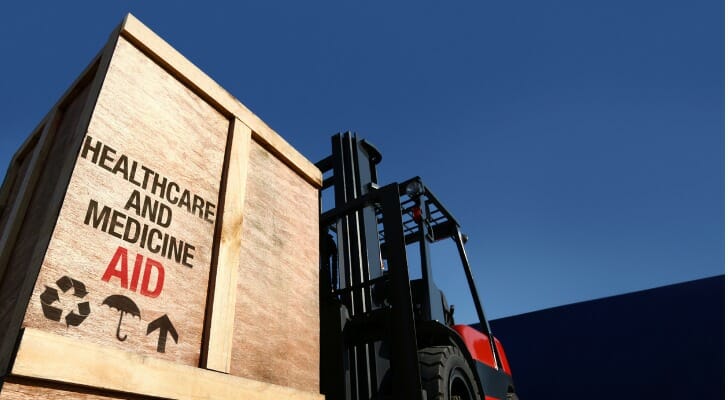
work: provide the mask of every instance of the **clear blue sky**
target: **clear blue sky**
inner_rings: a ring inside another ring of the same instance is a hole
[[[724,3],[719,0],[618,0],[606,2],[570,0],[562,1],[385,2],[307,1],[244,3],[140,1],[3,2],[0,29],[0,177],[13,152],[105,42],[127,11],[133,13],[242,101],[313,162],[327,155],[330,134],[352,129],[378,146],[385,156],[379,171],[384,182],[420,175],[457,216],[470,238],[469,252],[488,314],[499,317],[724,273]],[[440,282],[464,323],[475,320],[457,271],[440,274]],[[435,253],[437,267],[458,266],[454,246]]]

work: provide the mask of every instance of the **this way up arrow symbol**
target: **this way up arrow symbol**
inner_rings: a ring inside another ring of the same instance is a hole
[[[178,341],[178,335],[174,327],[166,314],[153,321],[148,324],[147,335],[156,330],[159,329],[159,336],[157,348],[157,352],[165,353],[166,339],[168,332],[172,337],[176,344]]]

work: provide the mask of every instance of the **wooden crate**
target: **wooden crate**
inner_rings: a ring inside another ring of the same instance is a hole
[[[127,398],[132,395],[168,398],[319,398],[318,242],[318,192],[322,173],[254,114],[140,22],[129,14],[97,57],[38,126],[12,160],[0,193],[0,324],[8,328],[0,332],[0,372],[5,378],[0,399],[37,397],[92,398]]]

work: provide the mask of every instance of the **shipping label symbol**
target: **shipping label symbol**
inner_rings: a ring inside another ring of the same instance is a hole
[[[65,309],[58,307],[62,305],[58,291],[56,288],[45,285],[45,290],[40,295],[41,305],[44,316],[48,319],[59,322]],[[64,294],[73,289],[72,296],[79,300],[84,298],[88,292],[86,290],[85,285],[81,282],[67,276],[64,276],[56,281],[56,285]],[[76,301],[74,309],[67,313],[65,317],[66,326],[78,326],[87,318],[90,313],[90,305],[88,301],[80,302]]]

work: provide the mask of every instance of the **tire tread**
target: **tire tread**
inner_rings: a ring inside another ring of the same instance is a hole
[[[422,385],[428,396],[428,400],[451,400],[446,398],[447,386],[449,383],[449,371],[446,367],[447,360],[453,357],[459,357],[465,362],[463,355],[456,347],[450,346],[433,346],[419,350],[418,354]],[[472,382],[473,388],[477,395],[478,391],[473,378],[471,369],[466,365],[465,368]]]

